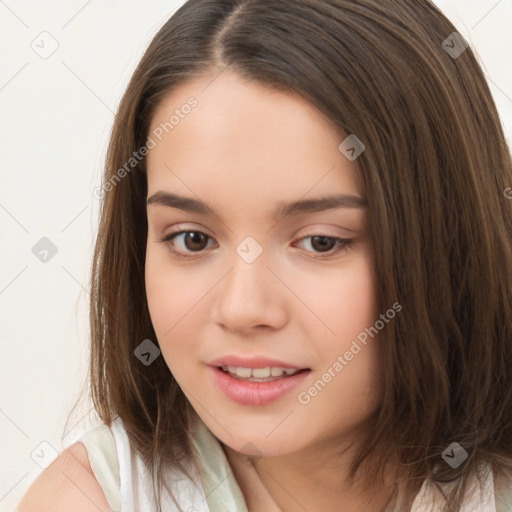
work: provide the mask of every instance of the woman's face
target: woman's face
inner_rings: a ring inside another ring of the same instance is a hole
[[[344,138],[317,109],[297,94],[274,91],[225,71],[218,76],[196,78],[172,92],[156,111],[150,127],[151,147],[148,157],[148,234],[145,275],[149,310],[163,358],[191,404],[214,435],[234,450],[266,456],[284,455],[337,439],[349,438],[377,407],[379,399],[377,338],[361,335],[378,320],[363,193],[357,163],[346,158],[338,147]],[[345,196],[339,203],[313,207],[317,198]],[[251,376],[274,378],[269,382],[248,382],[249,368],[258,368]],[[230,376],[218,366],[240,367],[237,375]],[[159,240],[177,231],[185,231],[166,243]],[[282,368],[305,370],[290,376]],[[288,209],[283,205],[300,202],[299,207]]]

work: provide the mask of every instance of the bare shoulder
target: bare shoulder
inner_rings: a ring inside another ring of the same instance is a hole
[[[92,471],[85,446],[81,442],[77,442],[61,452],[55,461],[38,476],[26,493],[17,508],[17,512],[29,512],[42,511],[61,512],[72,510],[76,512],[110,512],[110,508],[103,492]]]

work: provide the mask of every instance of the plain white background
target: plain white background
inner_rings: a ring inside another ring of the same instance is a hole
[[[0,74],[1,133],[0,170],[1,175],[0,206],[1,249],[0,256],[0,454],[0,511],[13,510],[34,479],[55,456],[97,422],[86,395],[66,426],[65,421],[86,380],[88,368],[88,281],[99,210],[93,191],[100,183],[107,142],[116,109],[133,70],[153,35],[184,1],[138,0],[74,0],[66,2],[39,2],[35,0],[0,0],[0,36],[2,55]],[[510,142],[512,133],[512,71],[509,57],[512,53],[512,0],[436,0],[437,4],[454,23],[478,54],[489,82]],[[44,263],[31,250],[44,236],[50,240],[58,251]]]

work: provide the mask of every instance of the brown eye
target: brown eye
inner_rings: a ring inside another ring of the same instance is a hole
[[[307,245],[311,246],[311,249],[306,248],[307,252],[312,252],[318,254],[315,258],[329,257],[334,255],[343,250],[348,250],[353,242],[354,240],[324,235],[308,235],[300,239],[299,245],[303,246]],[[304,241],[309,241],[309,243],[305,245]]]
[[[185,234],[183,240],[184,244],[187,249],[193,251],[200,251],[205,248],[208,236],[201,232],[192,231],[183,233]]]
[[[336,245],[337,241],[334,237],[322,236],[311,236],[311,245],[316,251],[323,252],[327,252],[333,249]]]
[[[202,253],[207,246],[208,240],[212,238],[200,231],[186,231],[182,230],[170,234],[159,240],[161,242],[176,256],[185,258],[194,256],[193,253]],[[176,241],[180,242],[176,248]]]

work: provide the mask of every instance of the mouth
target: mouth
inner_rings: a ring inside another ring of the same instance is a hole
[[[227,374],[232,378],[249,382],[269,382],[277,380],[285,379],[297,374],[310,371],[309,368],[302,369],[283,367],[271,367],[257,368],[239,367],[228,365],[221,365],[216,367],[219,370]]]
[[[256,368],[240,367],[233,367],[225,365],[216,366],[209,366],[211,377],[214,384],[226,397],[232,401],[245,406],[262,406],[286,397],[306,380],[312,369],[275,367]]]

